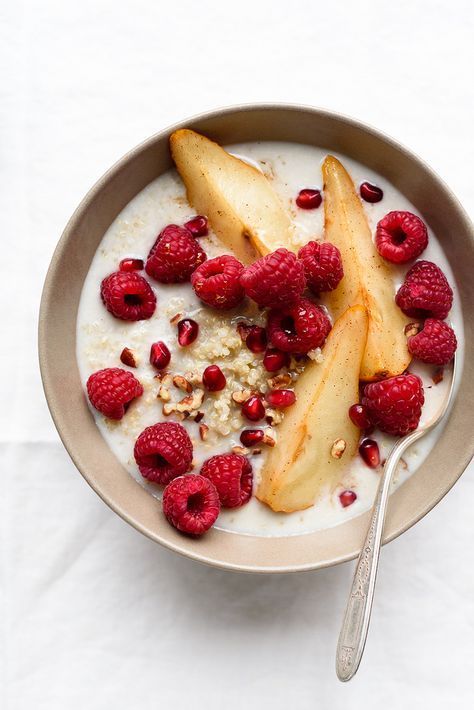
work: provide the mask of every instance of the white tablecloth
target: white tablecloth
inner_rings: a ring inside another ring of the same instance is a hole
[[[25,0],[2,5],[0,52],[4,60],[0,87],[1,157],[1,401],[0,583],[1,601],[0,706],[5,710],[118,710],[162,708],[322,708],[327,710],[472,707],[474,658],[473,467],[425,520],[384,550],[370,638],[359,676],[348,686],[339,685],[333,672],[335,644],[352,569],[351,564],[300,576],[263,578],[212,570],[173,555],[137,533],[112,513],[85,484],[63,450],[46,408],[39,378],[36,349],[37,312],[44,274],[62,228],[85,191],[126,150],[173,121],[211,107],[247,101],[281,100],[326,106],[359,117],[400,139],[438,170],[470,211],[474,209],[472,51],[473,15],[471,0],[374,2],[219,2],[97,1]]]

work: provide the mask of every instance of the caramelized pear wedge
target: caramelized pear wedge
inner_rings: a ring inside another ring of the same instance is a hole
[[[265,176],[258,169],[231,155],[216,143],[191,130],[181,129],[172,134],[170,140],[171,154],[186,188],[188,200],[197,212],[207,216],[213,229],[225,245],[245,264],[249,264],[257,258],[291,242],[292,222],[280,199]]]
[[[323,350],[324,358],[323,363],[309,362],[295,385],[296,403],[286,411],[284,421],[278,426],[278,441],[276,447],[269,452],[262,471],[256,495],[258,499],[271,507],[274,511],[291,512],[310,507],[324,490],[332,490],[341,480],[344,470],[358,450],[360,431],[349,419],[348,408],[359,399],[359,373],[367,338],[368,326],[368,316],[365,307],[357,305],[349,309],[338,319],[329,335]]]
[[[325,239],[338,247],[341,252],[344,270],[344,277],[337,288],[323,297],[333,317],[337,318],[353,305],[360,304],[366,307],[369,319],[368,337],[360,374],[360,380],[369,381],[400,374],[409,366],[411,357],[408,351],[404,328],[410,321],[396,305],[393,278],[390,267],[377,252],[363,207],[351,178],[339,160],[332,156],[327,156],[323,164],[325,224]]]

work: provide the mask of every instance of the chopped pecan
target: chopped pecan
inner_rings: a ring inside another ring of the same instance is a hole
[[[340,438],[335,440],[332,446],[331,451],[331,456],[336,459],[340,459],[344,453],[346,447],[346,443],[344,439]]]
[[[136,368],[138,363],[136,358],[133,352],[130,348],[126,347],[122,350],[120,357],[121,362],[126,365],[130,367]]]
[[[407,338],[418,334],[420,330],[420,323],[416,322],[408,323],[405,327],[404,332],[407,337]]]
[[[262,443],[268,445],[266,446],[274,447],[276,443],[276,440],[274,436],[273,429],[269,428],[264,431],[264,436],[262,440]]]
[[[280,388],[284,388],[292,383],[292,376],[288,373],[282,373],[271,378],[267,380],[268,385],[271,389]]]
[[[186,378],[181,375],[174,375],[172,380],[175,387],[185,392],[190,393],[192,392],[193,388],[190,382]]]
[[[171,325],[176,325],[181,319],[183,314],[181,313],[177,313],[169,321]]]
[[[232,399],[235,403],[240,404],[244,403],[246,401],[252,396],[253,392],[249,389],[244,389],[246,390],[237,391],[232,393]]]
[[[233,454],[246,455],[249,453],[249,449],[239,446],[233,446],[232,449]]]
[[[169,390],[162,384],[160,387],[158,391],[157,398],[161,399],[164,402],[169,402],[171,398]]]

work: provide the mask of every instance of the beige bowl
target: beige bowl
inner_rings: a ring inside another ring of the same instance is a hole
[[[189,126],[224,144],[260,140],[293,141],[322,147],[345,154],[378,172],[397,187],[420,211],[440,241],[455,273],[461,300],[466,332],[465,362],[458,395],[448,422],[433,452],[414,475],[393,494],[387,520],[385,541],[391,540],[414,524],[438,503],[462,473],[474,453],[471,421],[474,390],[473,316],[474,310],[474,255],[472,226],[459,203],[439,177],[415,156],[391,139],[356,121],[324,110],[288,105],[253,105],[219,110],[193,118],[160,132],[127,154],[103,176],[83,200],[67,225],[52,259],[45,283],[40,312],[39,341],[41,371],[48,404],[61,439],[78,469],[96,492],[121,517],[150,538],[181,554],[218,567],[251,572],[293,572],[329,566],[356,557],[367,524],[367,513],[336,527],[309,534],[279,538],[266,538],[212,530],[200,541],[184,537],[167,524],[155,499],[124,470],[101,437],[85,401],[75,356],[76,317],[82,286],[94,254],[106,230],[125,205],[148,184],[172,165],[167,141],[172,131]]]

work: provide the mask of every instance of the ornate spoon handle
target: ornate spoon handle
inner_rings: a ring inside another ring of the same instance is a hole
[[[372,511],[369,528],[360,554],[357,563],[339,638],[336,657],[336,670],[338,678],[342,681],[349,681],[357,671],[364,649],[368,631],[375,586],[378,564],[386,511],[392,477],[394,471],[404,450],[409,443],[406,438],[400,440],[391,452],[385,464]]]
[[[371,514],[370,523],[363,546],[356,565],[354,576],[339,638],[336,656],[336,671],[340,681],[348,681],[353,677],[359,666],[363,653],[368,631],[372,606],[386,511],[393,474],[403,453],[409,446],[437,426],[446,414],[451,403],[456,381],[457,361],[456,355],[453,360],[451,384],[443,403],[436,415],[431,421],[402,438],[395,444],[386,461]]]

